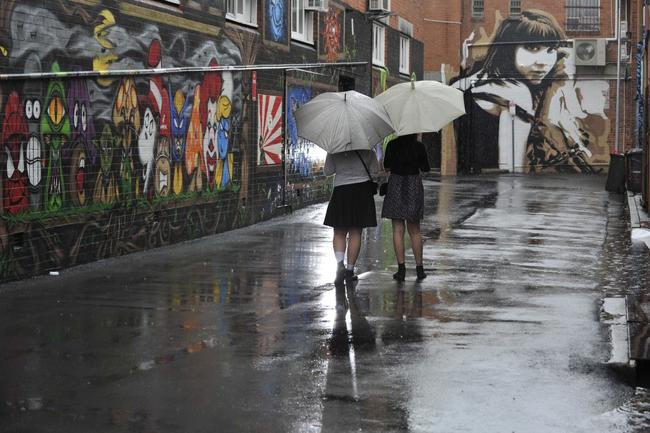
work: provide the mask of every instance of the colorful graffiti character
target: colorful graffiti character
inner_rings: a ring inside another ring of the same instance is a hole
[[[95,184],[93,195],[93,201],[98,204],[111,205],[117,201],[118,189],[113,169],[114,148],[119,145],[120,137],[114,137],[110,125],[105,123],[102,132],[98,135],[97,139],[93,140],[95,147],[99,149],[99,159],[100,165]]]
[[[149,85],[149,91],[145,111],[145,119],[138,144],[141,164],[146,167],[145,173],[143,194],[148,195],[149,179],[153,171],[153,192],[159,196],[166,196],[169,192],[169,181],[171,173],[170,154],[171,130],[171,115],[170,98],[163,84],[162,76],[155,75],[150,78]],[[153,40],[149,48],[147,63],[148,67],[158,69],[162,67],[162,50],[159,40]]]
[[[91,112],[91,104],[87,86],[85,80],[70,80],[68,88],[68,112],[71,118],[71,131],[72,153],[69,170],[68,183],[68,189],[71,200],[74,205],[81,206],[85,205],[91,196],[92,183],[89,179],[90,165],[95,165],[97,158],[97,150],[92,141],[95,136],[95,129],[94,122]]]
[[[218,118],[218,100],[220,96],[222,88],[222,80],[219,73],[209,72],[205,74],[201,87],[201,95],[199,108],[204,136],[203,135],[202,150],[203,162],[207,179],[207,185],[210,190],[214,189],[217,164],[217,140]],[[213,58],[208,65],[214,67],[218,66],[217,61]]]
[[[29,201],[27,193],[27,178],[25,162],[25,149],[28,138],[28,129],[26,119],[17,92],[13,91],[9,96],[5,110],[2,134],[2,141],[4,145],[6,175],[3,181],[3,206],[6,212],[13,214],[26,211],[29,207]]]
[[[59,79],[54,79],[49,84],[45,100],[45,112],[41,117],[41,132],[45,146],[49,149],[49,155],[45,194],[45,205],[47,210],[53,212],[60,210],[63,205],[65,190],[65,184],[63,170],[63,152],[71,134],[70,121],[67,111],[67,106],[63,81]],[[51,68],[51,72],[56,73],[60,72],[60,67],[56,61]]]
[[[169,92],[169,96],[173,103],[171,109],[171,133],[172,139],[171,148],[171,152],[172,193],[179,194],[183,191],[184,181],[183,161],[185,152],[186,138],[188,128],[192,109],[191,100],[184,95],[182,91],[177,90],[172,97],[172,92],[170,87]]]
[[[132,148],[137,138],[141,123],[138,100],[134,81],[129,78],[125,78],[120,83],[114,105],[112,114],[114,126],[118,132],[119,146],[121,152],[120,159],[119,177],[120,199],[125,203],[129,204],[133,198],[133,193],[134,189],[133,180],[134,167],[132,155]],[[137,186],[134,190],[138,191]]]
[[[204,160],[202,156],[203,142],[203,134],[200,109],[201,103],[201,86],[197,85],[194,90],[192,110],[188,127],[185,152],[185,167],[188,180],[188,192],[198,192],[203,190],[203,174],[205,170]]]
[[[39,211],[42,207],[42,171],[45,160],[42,157],[42,143],[40,131],[40,122],[43,109],[41,98],[42,96],[42,80],[26,80],[23,89],[23,94],[25,95],[24,110],[29,132],[29,137],[27,142],[26,155],[27,172],[29,183],[29,200],[31,209]]]

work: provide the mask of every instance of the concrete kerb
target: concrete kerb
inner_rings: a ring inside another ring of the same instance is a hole
[[[639,298],[633,296],[628,296],[624,298],[605,298],[601,314],[601,321],[610,327],[612,350],[612,355],[608,364],[618,372],[622,372],[625,379],[633,385],[642,385],[650,383],[650,358],[646,358],[647,351],[643,351],[644,355],[639,355],[639,351],[633,347],[634,341],[638,340],[639,330],[649,327],[648,319],[640,306]],[[641,195],[627,191],[626,195],[630,221],[630,235],[632,244],[644,244],[650,249],[650,216],[643,208],[641,204]]]

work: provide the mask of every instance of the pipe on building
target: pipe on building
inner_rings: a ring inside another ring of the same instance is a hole
[[[277,65],[273,64],[255,65],[245,65],[188,67],[145,69],[121,70],[95,71],[73,71],[32,73],[10,74],[0,74],[0,81],[43,79],[97,78],[110,77],[158,75],[166,75],[184,73],[219,72],[237,72],[259,70],[280,70],[303,69],[311,69],[331,67],[333,68],[350,66],[354,67],[359,66],[367,66],[369,62],[363,62],[358,62],[317,63],[295,64],[285,64]]]
[[[621,80],[621,57],[622,53],[621,46],[621,34],[620,30],[621,12],[621,0],[617,0],[617,9],[616,24],[617,33],[616,37],[617,41],[617,65],[616,88],[616,105],[615,128],[615,142],[614,146],[615,152],[618,155],[620,147],[620,102]]]

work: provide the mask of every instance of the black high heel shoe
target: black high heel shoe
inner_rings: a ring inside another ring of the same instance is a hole
[[[398,270],[397,272],[393,274],[393,279],[400,282],[405,280],[405,277],[406,269],[404,264],[398,264]]]
[[[417,281],[421,281],[425,279],[427,276],[427,275],[424,271],[424,269],[422,265],[418,266],[416,266]]]

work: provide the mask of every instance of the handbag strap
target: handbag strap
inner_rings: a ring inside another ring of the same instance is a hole
[[[371,181],[373,181],[373,179],[363,159],[357,150],[355,150],[355,152],[358,157],[361,161],[363,165],[365,170],[367,173],[370,180]]]

